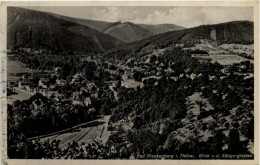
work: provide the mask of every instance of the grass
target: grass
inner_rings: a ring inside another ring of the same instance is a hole
[[[232,55],[220,54],[218,55],[213,55],[202,57],[200,58],[208,59],[212,59],[211,63],[212,61],[212,63],[217,62],[221,64],[222,65],[231,65],[235,63],[239,63],[243,61],[248,61],[248,59],[242,57],[237,55]],[[250,62],[253,62],[253,60],[250,60]]]
[[[7,72],[8,74],[13,73],[30,73],[37,72],[37,70],[35,70],[27,68],[25,64],[19,61],[16,61],[8,59],[7,64]]]

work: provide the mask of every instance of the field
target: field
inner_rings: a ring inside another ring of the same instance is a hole
[[[16,61],[9,59],[11,58],[8,58],[7,63],[7,74],[16,73],[30,73],[37,72],[37,70],[33,70],[33,69],[26,68],[26,65],[23,63],[19,61],[14,60]]]
[[[236,54],[236,53],[240,54],[244,53],[253,57],[254,55],[254,44],[247,45],[237,44],[223,44],[219,46],[221,47],[221,48],[225,50],[227,50],[231,52]]]
[[[199,58],[206,59],[212,59],[211,63],[212,62],[213,63],[217,62],[221,64],[222,65],[231,65],[235,63],[239,63],[243,61],[249,61],[253,63],[253,60],[250,60],[237,55],[233,55],[219,54],[220,55],[215,55],[203,56]]]
[[[23,101],[24,100],[28,100],[32,95],[29,94],[18,90],[15,91],[16,94],[13,94],[9,96],[8,97],[7,99],[10,104],[18,100]]]

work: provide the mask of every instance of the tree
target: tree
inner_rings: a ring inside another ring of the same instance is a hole
[[[134,128],[138,129],[142,126],[143,122],[143,118],[142,118],[138,116],[138,118],[137,116],[134,120]]]
[[[134,73],[134,79],[137,81],[142,81],[142,78],[145,77],[144,73],[138,71]]]
[[[240,136],[238,130],[236,129],[232,129],[229,134],[228,149],[229,153],[236,154],[241,153],[245,153],[242,145],[240,140]]]

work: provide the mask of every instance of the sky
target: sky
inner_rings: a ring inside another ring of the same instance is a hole
[[[97,6],[78,7],[74,6],[67,6],[65,7],[24,7],[26,8],[36,10],[49,12],[67,16],[72,17],[87,19],[102,21],[111,22],[115,22],[120,21],[147,24],[162,24],[166,23],[180,25],[188,28],[201,25],[222,23],[225,22],[240,20],[246,20],[253,21],[253,7],[204,7],[188,7],[176,6],[178,7],[170,6],[163,6],[159,7],[145,6],[141,7],[141,6],[136,7],[134,6]]]

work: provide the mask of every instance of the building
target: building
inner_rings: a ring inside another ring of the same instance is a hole
[[[33,92],[33,90],[32,85],[28,79],[23,79],[25,80],[20,79],[18,83],[18,89],[21,90],[22,90],[29,93]]]
[[[192,73],[190,76],[190,77],[192,80],[196,78],[198,76],[196,74]]]
[[[66,84],[66,80],[60,79],[56,79],[56,83],[57,85],[64,86]]]
[[[40,78],[39,83],[38,81],[38,86],[43,88],[46,89],[47,87],[47,83],[49,81],[45,78]]]
[[[113,81],[112,84],[113,88],[115,88],[119,87],[120,83],[119,81]]]
[[[98,93],[91,93],[91,98],[96,99],[100,98],[99,97]]]
[[[82,79],[82,74],[78,73],[74,75],[72,79],[71,83],[80,83]]]
[[[90,97],[86,97],[84,100],[84,105],[88,107],[89,106],[91,105],[91,101]]]
[[[131,88],[136,89],[138,87],[143,88],[144,86],[145,85],[141,82],[138,82],[133,79],[128,79],[125,81],[121,81],[121,86],[122,86],[126,88]]]

